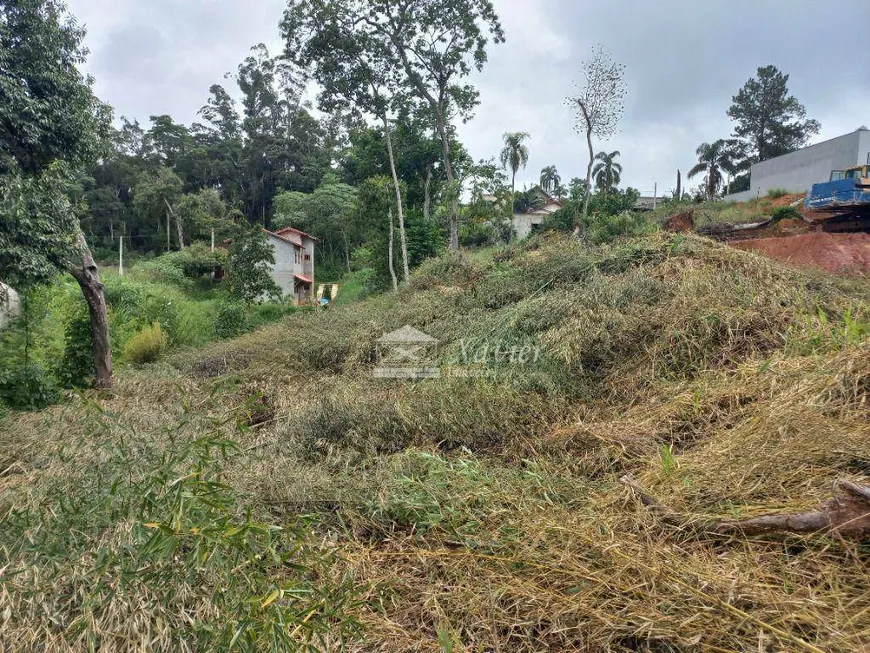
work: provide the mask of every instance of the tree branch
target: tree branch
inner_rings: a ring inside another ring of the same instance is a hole
[[[801,513],[765,515],[744,520],[726,521],[710,519],[697,519],[671,509],[646,491],[629,476],[625,476],[620,479],[623,484],[630,488],[641,503],[657,514],[667,523],[685,525],[693,522],[709,532],[724,535],[755,535],[789,533],[801,534],[812,533],[832,534],[855,539],[862,539],[870,535],[870,487],[858,485],[842,478],[834,484],[833,498],[821,505],[819,510]]]

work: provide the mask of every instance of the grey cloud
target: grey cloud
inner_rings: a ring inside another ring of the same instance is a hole
[[[822,138],[832,137],[870,122],[870,91],[863,72],[870,69],[870,50],[863,47],[870,18],[870,2],[851,3],[845,13],[831,14],[830,3],[823,0],[730,0],[726,3],[691,0],[582,0],[494,0],[507,32],[508,43],[491,49],[489,64],[474,80],[482,95],[475,119],[458,130],[475,159],[498,155],[504,131],[530,131],[531,160],[518,183],[534,183],[541,168],[554,163],[564,178],[586,175],[585,143],[572,131],[572,112],[563,103],[591,46],[600,42],[625,66],[629,92],[621,132],[608,143],[596,143],[596,150],[621,150],[624,169],[623,182],[647,191],[672,188],[677,167],[685,171],[694,164],[697,144],[729,135],[732,126],[725,113],[732,96],[760,65],[772,63],[791,75],[790,89],[823,124]],[[89,28],[88,42],[93,52],[89,68],[97,77],[99,94],[116,107],[118,113],[145,120],[153,113],[170,113],[176,120],[191,122],[207,97],[208,87],[236,68],[253,44],[265,41],[276,53],[280,47],[277,29],[285,0],[119,0],[107,12],[104,0],[70,0],[70,8]]]

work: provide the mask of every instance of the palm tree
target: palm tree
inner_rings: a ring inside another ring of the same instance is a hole
[[[503,139],[505,144],[500,155],[500,160],[504,169],[512,171],[511,200],[511,207],[515,198],[515,179],[517,171],[521,168],[525,168],[529,157],[529,151],[527,146],[522,142],[531,137],[527,132],[515,132],[513,133],[505,133]]]
[[[561,178],[557,171],[556,167],[551,165],[546,167],[541,170],[540,179],[540,187],[549,194],[551,194],[559,188],[561,183]]]
[[[609,192],[620,183],[622,168],[621,164],[615,162],[615,159],[620,156],[620,151],[615,151],[608,153],[604,152],[600,152],[595,156],[594,160],[598,162],[594,167],[592,173],[597,187],[604,192]]]
[[[705,173],[704,184],[708,199],[714,198],[723,182],[723,173],[732,173],[735,169],[730,148],[723,138],[710,143],[703,143],[697,148],[698,162],[688,173],[688,177],[692,178],[701,173]]]

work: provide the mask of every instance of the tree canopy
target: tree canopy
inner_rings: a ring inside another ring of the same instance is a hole
[[[732,99],[733,103],[726,113],[735,123],[733,136],[740,147],[741,159],[753,163],[763,161],[798,149],[806,144],[811,136],[817,134],[821,127],[818,121],[806,118],[806,108],[793,96],[789,94],[787,83],[790,76],[770,65],[757,68],[756,77],[750,78]]]

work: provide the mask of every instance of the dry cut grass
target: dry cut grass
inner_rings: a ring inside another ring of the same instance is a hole
[[[507,249],[490,258],[431,260],[402,291],[324,313],[291,316],[281,324],[122,377],[113,396],[90,396],[38,414],[15,414],[0,421],[0,645],[13,650],[235,650],[484,651],[861,651],[870,646],[869,544],[822,536],[729,537],[661,523],[618,482],[627,473],[671,507],[689,515],[731,518],[811,509],[828,497],[837,477],[870,484],[870,313],[866,283],[799,272],[695,237],[661,235],[594,248],[559,238]],[[379,335],[409,323],[438,339],[441,366],[485,370],[485,376],[404,383],[372,379]],[[539,349],[539,358],[526,366],[463,356],[492,344]]]

